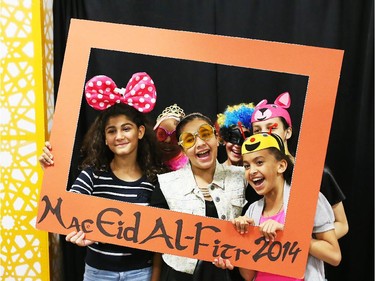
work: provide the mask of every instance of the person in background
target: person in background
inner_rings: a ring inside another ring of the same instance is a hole
[[[100,112],[84,138],[82,150],[84,158],[81,164],[82,171],[69,190],[71,192],[148,206],[154,189],[158,186],[157,174],[167,171],[162,163],[157,141],[150,122],[145,114],[153,110],[156,99],[156,92],[154,84],[150,76],[145,71],[134,74],[125,88],[119,89],[110,78],[102,75],[95,76],[86,83],[85,90],[85,96],[89,105]],[[154,253],[147,251],[105,243],[94,242],[86,238],[85,233],[81,231],[73,231],[66,236],[66,240],[79,246],[87,247],[84,281],[109,280],[131,280],[140,281],[159,280],[159,266],[153,266]]]
[[[156,123],[153,129],[155,131],[157,140],[160,142],[160,146],[162,151],[162,159],[164,163],[170,170],[174,171],[180,169],[188,163],[188,158],[183,152],[180,146],[178,145],[176,135],[176,126],[185,115],[184,111],[177,104],[173,104],[173,105],[166,107],[162,112],[156,119]]]
[[[209,118],[199,113],[191,113],[183,118],[176,127],[176,136],[183,151],[189,159],[189,163],[179,170],[158,175],[159,185],[155,190],[151,202],[152,206],[169,209],[174,211],[228,220],[233,219],[241,214],[242,209],[246,202],[245,193],[246,184],[243,167],[222,165],[217,161],[218,137],[212,122]],[[161,280],[168,281],[203,280],[207,281],[214,280],[230,280],[229,272],[218,269],[210,262],[198,261],[203,265],[196,271],[198,260],[190,258],[166,254],[162,254],[162,261]]]
[[[242,166],[241,146],[245,139],[250,136],[251,122],[251,117],[254,110],[254,105],[251,103],[240,103],[240,104],[231,106],[227,106],[224,112],[217,115],[216,127],[218,127],[219,135],[221,142],[225,147],[227,158],[224,164],[229,166],[230,165]]]
[[[242,147],[243,161],[245,169],[245,176],[247,180],[252,187],[262,198],[256,202],[252,203],[244,216],[236,218],[232,221],[235,227],[240,234],[248,233],[248,226],[251,225],[259,226],[259,229],[266,241],[274,241],[277,236],[277,232],[284,229],[285,222],[290,192],[291,188],[290,185],[293,168],[292,160],[287,154],[281,138],[277,134],[260,133],[251,136],[245,141]],[[320,192],[319,194],[313,229],[313,238],[311,239],[307,264],[304,278],[300,279],[242,268],[240,268],[240,272],[245,280],[264,281],[262,280],[289,281],[303,280],[306,281],[324,281],[324,262],[337,266],[341,260],[341,253],[334,229],[334,217],[333,212],[326,198]],[[215,259],[214,264],[220,268],[233,268],[229,260]]]
[[[224,145],[227,158],[223,163],[225,165],[229,165],[242,166],[243,162],[242,161],[241,147],[245,139],[251,135],[250,131],[251,129],[251,117],[254,111],[254,107],[253,103],[242,103],[227,107],[224,112],[217,115],[217,120],[215,124],[217,129],[218,127],[220,143]],[[256,201],[260,198],[250,186],[247,186],[245,195],[247,202],[243,209],[243,213],[248,208],[251,203]]]
[[[288,148],[288,141],[292,136],[292,121],[288,111],[286,110],[290,107],[291,101],[289,93],[286,92],[279,95],[273,104],[268,104],[267,100],[263,100],[257,104],[251,118],[252,129],[254,134],[264,132],[274,133],[280,136],[284,143],[285,150],[293,162],[295,161],[294,157],[290,152]],[[335,216],[335,232],[338,239],[346,235],[349,229],[348,223],[343,203],[345,197],[343,193],[332,174],[329,168],[325,165],[323,172],[322,180],[320,190],[327,199],[331,205]]]

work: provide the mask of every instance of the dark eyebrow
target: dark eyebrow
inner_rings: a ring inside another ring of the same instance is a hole
[[[267,123],[266,126],[269,127],[274,125],[276,123],[274,122],[269,122],[271,123]]]
[[[121,124],[121,128],[127,126],[128,126],[128,125],[133,127],[135,125],[129,122],[128,122],[126,123]],[[116,128],[116,126],[112,125],[108,125],[110,126],[106,126],[105,129],[105,130],[113,128]]]
[[[266,126],[270,126],[275,124],[277,122],[268,122],[270,123],[265,123]],[[259,127],[261,126],[256,124],[254,125],[252,126],[254,127]]]
[[[115,126],[107,126],[106,125],[105,130],[113,128],[115,128]]]
[[[253,159],[253,162],[255,162],[259,160],[261,160],[265,158],[262,154],[261,156],[257,156],[257,157]]]

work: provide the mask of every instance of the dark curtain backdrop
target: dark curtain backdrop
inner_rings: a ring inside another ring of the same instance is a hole
[[[55,91],[57,95],[70,19],[74,18],[223,35],[345,50],[326,160],[347,198],[344,202],[350,229],[348,234],[339,241],[343,257],[340,267],[327,267],[327,280],[374,280],[374,111],[374,2],[370,0],[357,1],[341,0],[290,1],[220,0],[183,0],[178,1],[132,0],[61,0],[54,3]],[[291,112],[294,136],[291,150],[295,151],[308,81],[308,77],[288,74],[141,55],[93,49],[88,64],[87,79],[99,74],[110,76],[119,86],[125,86],[132,73],[139,71],[147,71],[156,83],[158,95],[157,105],[150,115],[154,119],[166,105],[177,103],[188,112],[201,112],[214,119],[217,113],[223,111],[227,105],[242,102],[258,102],[265,98],[271,103],[282,92],[289,91],[292,98]],[[84,249],[63,242],[64,268],[65,280],[82,280]],[[78,124],[69,183],[76,177],[79,149],[83,135],[95,117],[95,112],[83,102]],[[311,137],[318,137],[320,132],[311,132]],[[223,150],[218,157],[223,158]],[[315,118],[320,118],[318,111]]]

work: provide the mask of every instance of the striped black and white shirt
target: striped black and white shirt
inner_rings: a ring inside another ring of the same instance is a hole
[[[116,200],[148,206],[151,199],[152,192],[155,188],[155,183],[150,183],[143,175],[139,180],[131,182],[124,181],[116,177],[112,171],[103,171],[97,172],[90,168],[86,168],[80,174],[75,181],[70,190],[72,192]],[[148,267],[152,265],[152,257],[153,253],[146,251],[117,245],[102,243],[95,243],[87,247],[86,263],[94,268],[119,272]]]

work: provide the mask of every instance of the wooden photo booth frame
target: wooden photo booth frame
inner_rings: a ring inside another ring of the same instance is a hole
[[[54,166],[45,170],[38,211],[37,228],[55,233],[66,234],[74,230],[84,230],[88,239],[159,252],[180,255],[210,261],[219,256],[230,259],[233,265],[287,276],[300,277],[304,275],[321,177],[323,168],[343,56],[343,51],[339,50],[198,33],[72,19],[67,43],[58,96],[50,140],[53,145],[53,152],[56,160]],[[250,229],[249,234],[243,235],[238,234],[231,223],[226,221],[147,207],[67,192],[66,188],[77,123],[91,48],[96,48],[124,52],[235,66],[309,76],[304,110],[299,138],[298,157],[294,170],[292,186],[285,229],[274,243],[266,243],[255,226]]]

